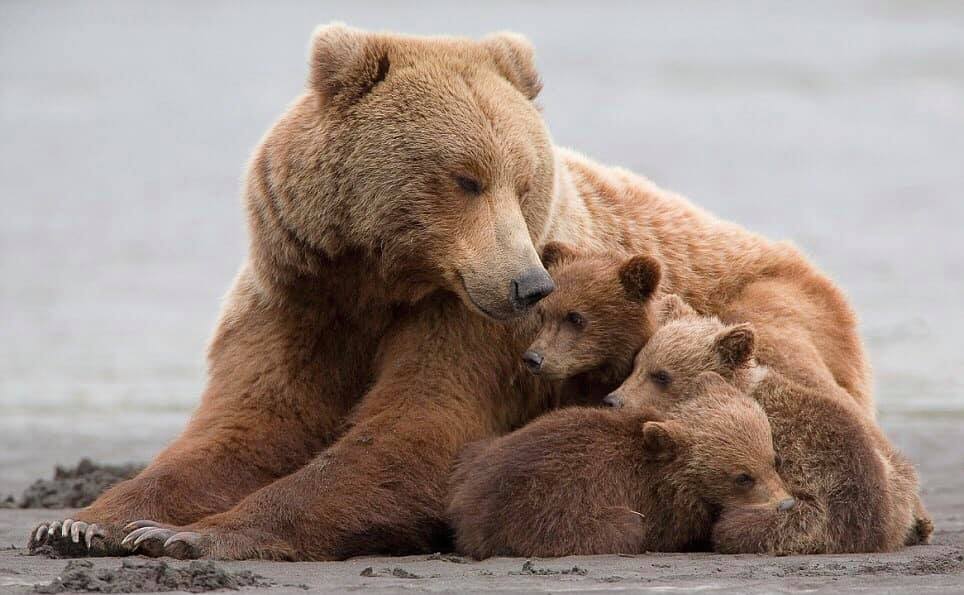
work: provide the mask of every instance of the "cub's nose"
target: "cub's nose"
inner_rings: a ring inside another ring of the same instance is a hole
[[[791,509],[796,505],[796,500],[792,497],[783,500],[779,502],[778,507],[778,511],[786,511]]]
[[[621,408],[623,405],[623,400],[618,394],[614,392],[609,394],[603,398],[603,403],[613,408]]]
[[[514,309],[521,311],[525,310],[535,304],[554,291],[555,285],[548,273],[540,266],[529,270],[511,281],[509,299]]]
[[[540,372],[544,359],[541,353],[529,350],[523,354],[522,358],[530,372],[537,374]]]

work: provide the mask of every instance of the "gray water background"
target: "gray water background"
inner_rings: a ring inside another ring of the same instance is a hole
[[[476,36],[504,28],[523,32],[535,43],[545,87],[539,101],[556,142],[608,163],[627,166],[720,215],[775,238],[793,240],[844,287],[862,317],[861,327],[876,371],[877,400],[884,426],[911,417],[963,424],[964,236],[964,2],[580,2],[395,3],[391,2],[79,2],[7,1],[0,3],[0,492],[13,491],[59,462],[90,455],[111,460],[146,459],[179,431],[199,397],[204,379],[204,349],[223,296],[247,248],[238,191],[244,164],[257,140],[304,84],[306,46],[314,25],[338,19],[363,28]]]

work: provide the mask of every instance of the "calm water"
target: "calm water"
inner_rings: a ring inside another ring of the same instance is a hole
[[[714,3],[485,3],[485,7],[422,3],[417,10],[389,3],[325,2],[272,3],[8,2],[0,3],[0,490],[13,490],[57,461],[71,462],[84,453],[117,460],[145,458],[176,433],[197,400],[203,382],[205,341],[246,246],[238,194],[240,174],[251,147],[304,83],[306,42],[315,24],[338,19],[363,28],[475,35],[506,28],[526,33],[537,45],[546,90],[539,99],[556,141],[609,163],[627,166],[725,216],[766,234],[795,241],[844,287],[862,315],[862,327],[876,370],[878,403],[885,422],[905,415],[964,417],[962,349],[964,285],[964,3],[950,2],[739,3],[740,10]]]

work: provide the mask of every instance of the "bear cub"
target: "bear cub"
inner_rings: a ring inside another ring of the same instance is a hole
[[[561,242],[549,242],[542,251],[543,265],[550,271],[557,289],[540,302],[536,309],[541,325],[537,336],[522,357],[530,372],[553,381],[556,405],[599,405],[603,397],[622,383],[632,370],[635,355],[652,334],[655,325],[652,307],[661,278],[661,266],[657,260],[647,255],[619,258],[612,255],[587,254]]]
[[[918,497],[918,478],[912,465],[893,447],[873,421],[851,403],[795,383],[754,361],[755,330],[748,324],[726,325],[716,318],[701,316],[674,294],[660,299],[658,307],[659,328],[639,353],[632,374],[618,390],[605,399],[609,405],[654,408],[668,415],[705,397],[696,387],[707,370],[718,373],[738,390],[754,398],[764,409],[772,426],[780,473],[797,504],[784,510],[770,506],[747,505],[725,509],[712,531],[715,550],[726,553],[752,552],[778,554],[799,554],[892,551],[906,544],[926,542],[933,527]]]
[[[760,406],[717,375],[707,373],[693,385],[698,394],[667,417],[649,408],[620,411],[596,408],[572,407],[555,411],[510,434],[467,446],[453,472],[448,511],[459,551],[480,560],[492,556],[556,556],[654,551],[682,551],[708,544],[715,515],[749,507],[777,509],[791,498],[776,471],[770,426]]]

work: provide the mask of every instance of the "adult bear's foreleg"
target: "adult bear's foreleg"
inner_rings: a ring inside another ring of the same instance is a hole
[[[352,413],[350,428],[327,450],[300,470],[256,491],[229,510],[183,526],[134,529],[130,535],[150,552],[186,558],[335,560],[363,554],[407,554],[436,551],[449,541],[445,512],[449,475],[456,455],[465,443],[511,429],[545,405],[532,377],[522,368],[520,354],[530,337],[461,311],[453,316],[430,314],[431,324],[414,326],[382,344],[377,380]]]
[[[71,518],[42,523],[32,530],[28,544],[31,550],[47,545],[64,555],[122,555],[131,552],[130,543],[122,544],[127,524],[147,518],[165,526],[188,525],[210,515],[228,510],[252,492],[300,468],[332,442],[354,399],[363,391],[364,381],[357,366],[346,366],[343,357],[353,356],[354,346],[340,347],[334,356],[325,350],[326,342],[305,334],[305,328],[313,328],[282,313],[242,308],[221,322],[210,351],[210,380],[201,404],[184,432],[136,477],[116,485]],[[355,378],[343,369],[357,372]]]

